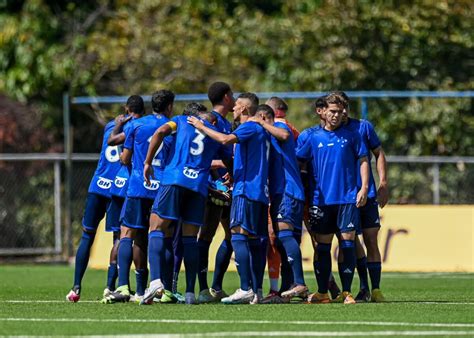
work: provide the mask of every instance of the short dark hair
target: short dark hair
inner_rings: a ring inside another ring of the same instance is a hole
[[[268,105],[266,104],[262,104],[257,107],[256,112],[263,112],[264,114],[273,118],[275,117],[275,115],[274,110]]]
[[[327,107],[326,96],[322,96],[318,98],[317,98],[313,104],[314,108],[314,109],[318,109],[318,108],[322,109]]]
[[[207,112],[207,107],[204,105],[200,103],[195,102],[191,102],[186,105],[183,111],[182,115],[189,116],[196,116],[200,113],[203,112]]]
[[[326,107],[330,104],[336,104],[346,107],[344,99],[339,95],[334,93],[331,93],[326,96],[325,97]]]
[[[224,82],[215,82],[210,85],[210,86],[208,90],[208,97],[211,103],[214,105],[218,104],[222,102],[226,94],[228,94],[231,90],[230,85]]]
[[[244,92],[239,95],[238,98],[247,99],[250,101],[251,105],[249,109],[249,114],[250,116],[254,116],[256,114],[258,105],[259,105],[259,99],[257,95],[253,93],[249,92]]]
[[[340,97],[341,98],[343,102],[343,105],[346,109],[349,105],[349,102],[350,100],[346,93],[342,91],[337,91],[330,93]]]
[[[175,96],[173,92],[169,90],[163,89],[153,93],[151,101],[153,111],[159,113],[164,112],[168,106],[174,102],[174,100]]]
[[[207,121],[212,124],[217,120],[216,116],[210,112],[205,111],[201,111],[200,113],[199,111],[199,117]]]
[[[144,102],[142,97],[138,95],[132,95],[127,99],[126,106],[129,110],[131,112],[137,114],[144,114],[145,109]]]
[[[275,96],[268,99],[267,103],[269,101],[275,106],[275,110],[276,109],[282,110],[286,112],[288,109],[288,105],[282,98],[276,97]]]

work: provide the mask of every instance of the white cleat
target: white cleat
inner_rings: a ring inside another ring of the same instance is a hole
[[[255,295],[255,293],[251,290],[246,291],[239,289],[237,289],[233,294],[227,297],[221,299],[221,302],[225,304],[249,304],[254,299]]]
[[[150,286],[145,291],[145,293],[139,304],[142,305],[149,305],[153,304],[154,298],[160,296],[164,290],[164,287],[160,279],[157,279],[150,282]]]
[[[133,294],[135,295],[131,295],[130,298],[129,302],[131,302],[139,304],[141,303],[144,297],[145,296],[141,295]]]
[[[103,298],[106,298],[112,294],[112,291],[107,287],[106,287],[103,292]]]

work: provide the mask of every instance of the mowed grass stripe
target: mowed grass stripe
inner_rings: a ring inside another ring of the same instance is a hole
[[[116,318],[118,319],[78,318],[17,318],[12,317],[8,318],[0,318],[0,321],[23,322],[71,322],[75,323],[80,322],[101,322],[124,323],[168,323],[191,324],[258,324],[262,325],[275,324],[282,324],[282,321],[272,320],[218,320],[196,319],[192,320],[172,319],[138,319]],[[283,324],[288,325],[349,325],[372,326],[400,326],[423,327],[455,327],[474,328],[474,324],[470,323],[429,323],[393,322],[371,321],[290,321],[284,321]]]

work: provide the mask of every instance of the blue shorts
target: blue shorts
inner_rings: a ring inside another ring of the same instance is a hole
[[[248,199],[244,196],[237,196],[232,199],[230,228],[239,226],[245,230],[250,234],[258,236],[268,236],[268,207],[266,204]]]
[[[120,217],[123,225],[129,228],[140,229],[148,229],[149,225],[149,220],[152,204],[153,206],[153,200],[148,198],[126,197],[123,205],[121,215]]]
[[[296,229],[302,229],[302,225],[304,206],[304,202],[296,199],[286,194],[278,194],[273,197],[270,206],[270,215],[273,223],[275,224],[279,222],[290,224]]]
[[[87,230],[92,231],[96,231],[100,222],[104,217],[110,202],[110,198],[94,193],[88,193],[86,200],[86,204],[84,213],[82,221],[82,226]]]
[[[152,212],[164,219],[175,220],[177,221],[181,219],[183,223],[194,224],[192,225],[203,226],[206,204],[206,197],[205,197],[199,193],[183,187],[175,185],[160,185],[153,205]]]
[[[377,228],[381,227],[378,207],[378,203],[376,198],[368,198],[366,205],[359,209],[360,211],[360,226],[362,230],[372,228]]]
[[[360,214],[358,209],[355,204],[340,204],[338,205],[334,205],[314,206],[310,208],[310,221],[311,231],[317,234],[324,234],[345,233],[355,231],[357,232],[360,226]]]
[[[124,204],[125,198],[118,196],[112,195],[110,203],[107,210],[106,227],[106,232],[115,232],[120,231],[121,220],[122,210]]]

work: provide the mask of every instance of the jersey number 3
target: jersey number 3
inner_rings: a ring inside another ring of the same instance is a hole
[[[196,134],[197,134],[195,138],[193,139],[192,143],[198,146],[197,147],[197,148],[190,147],[190,153],[193,155],[197,156],[201,154],[204,150],[204,143],[203,141],[205,138],[207,136],[200,131],[196,129],[195,130]]]

